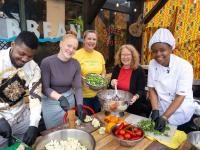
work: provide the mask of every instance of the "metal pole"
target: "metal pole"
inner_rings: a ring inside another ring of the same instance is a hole
[[[17,1],[19,2],[19,9],[20,23],[21,31],[26,31],[27,29],[26,19],[25,8],[25,0],[21,0]]]

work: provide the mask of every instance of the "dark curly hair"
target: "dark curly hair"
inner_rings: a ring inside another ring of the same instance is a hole
[[[16,44],[19,45],[23,43],[28,47],[31,49],[37,49],[38,45],[38,39],[34,32],[26,31],[22,31],[17,37],[15,41]]]

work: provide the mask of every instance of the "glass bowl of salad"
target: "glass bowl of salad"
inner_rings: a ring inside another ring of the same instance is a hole
[[[107,80],[100,75],[99,74],[89,73],[91,74],[87,74],[85,78],[85,81],[89,88],[93,90],[100,90],[106,88],[108,83]]]

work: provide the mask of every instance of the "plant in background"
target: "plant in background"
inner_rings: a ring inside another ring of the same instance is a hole
[[[69,24],[81,25],[80,26],[80,31],[83,32],[83,27],[84,25],[82,16],[80,16],[74,19],[70,19]]]

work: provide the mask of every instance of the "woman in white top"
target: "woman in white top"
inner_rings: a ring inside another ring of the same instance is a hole
[[[153,54],[154,59],[150,61],[148,72],[148,85],[150,97],[152,108],[152,112],[151,117],[154,122],[155,120],[155,129],[162,131],[166,125],[167,121],[171,124],[177,125],[179,130],[184,130],[193,115],[194,111],[194,107],[192,87],[193,79],[193,69],[190,63],[183,59],[171,53],[175,47],[175,40],[172,34],[168,29],[160,28],[154,34],[149,43],[149,48]]]

